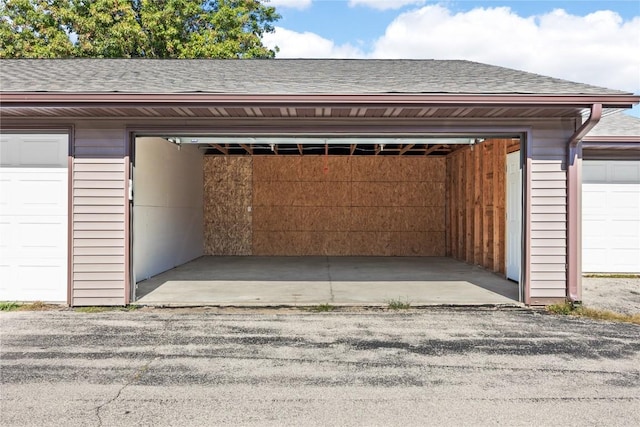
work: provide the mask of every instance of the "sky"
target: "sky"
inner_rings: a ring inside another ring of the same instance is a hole
[[[619,90],[640,94],[640,0],[511,0],[442,0],[271,0],[268,4],[275,7],[282,17],[276,24],[276,32],[264,35],[264,45],[280,48],[275,58],[389,58],[466,59]],[[636,106],[629,114],[640,117],[640,106]]]

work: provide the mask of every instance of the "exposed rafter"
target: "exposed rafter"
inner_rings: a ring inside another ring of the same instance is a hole
[[[405,154],[408,151],[412,149],[415,145],[416,144],[408,144],[400,148],[399,155]]]
[[[226,155],[230,154],[228,149],[224,147],[219,144],[209,144],[217,150]]]
[[[429,155],[429,154],[442,148],[444,146],[440,144],[437,144],[430,147],[426,147],[425,150],[425,156]]]

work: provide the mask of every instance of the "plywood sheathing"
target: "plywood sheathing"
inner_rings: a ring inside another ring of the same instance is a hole
[[[286,157],[254,156],[253,164],[253,255],[328,255],[443,256],[445,252],[445,196],[446,164],[443,158],[323,156]]]
[[[248,156],[204,156],[204,209],[205,255],[252,255],[252,214],[250,210],[253,195],[252,188],[252,158]]]
[[[447,156],[447,223],[449,227],[446,242],[446,254],[460,260],[482,266],[495,272],[505,273],[505,250],[506,214],[505,209],[506,187],[506,153],[519,150],[519,141],[510,139],[494,139],[485,141],[473,147],[466,147]]]

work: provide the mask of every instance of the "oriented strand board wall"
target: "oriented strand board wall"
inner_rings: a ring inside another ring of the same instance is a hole
[[[252,202],[252,158],[248,156],[204,156],[204,251],[206,255],[251,255],[252,229],[251,230],[252,216],[250,209]]]
[[[460,260],[482,266],[495,272],[505,273],[505,253],[506,213],[505,209],[506,189],[506,153],[519,149],[519,144],[510,139],[495,139],[486,141],[472,148],[468,147],[454,152],[447,157],[447,219],[449,230],[447,237],[447,255]]]
[[[253,255],[367,255],[390,256],[443,256],[445,252],[445,186],[446,170],[445,159],[433,157],[359,156],[255,156],[253,160]]]

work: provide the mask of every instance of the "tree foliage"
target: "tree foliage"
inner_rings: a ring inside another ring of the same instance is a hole
[[[121,58],[273,58],[276,52],[264,46],[261,39],[263,34],[274,30],[273,23],[280,18],[273,7],[267,6],[260,0],[9,0],[0,0],[0,57],[9,58],[98,57]]]

